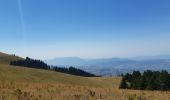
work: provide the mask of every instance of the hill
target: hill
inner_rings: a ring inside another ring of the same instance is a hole
[[[26,68],[16,67],[4,64],[0,64],[0,100],[169,100],[170,96],[170,92],[149,91],[127,90],[122,90],[118,89],[120,82],[121,78],[117,77],[94,77],[90,78],[84,77],[80,77],[66,74],[55,72],[39,69]]]
[[[105,84],[101,84],[101,82],[96,82],[98,81],[89,78],[77,76],[66,74],[65,74],[58,72],[51,71],[39,69],[28,68],[16,66],[9,65],[9,62],[12,61],[19,60],[23,60],[23,58],[17,56],[5,54],[6,53],[0,53],[0,80],[3,81],[13,81],[30,82],[44,82],[49,83],[47,82],[66,84],[79,85],[86,86],[103,87],[105,86]]]
[[[22,67],[12,66],[7,63],[8,61],[15,59],[19,59],[12,56],[8,55],[9,56],[4,58],[4,54],[3,53],[3,58],[7,60],[1,60],[0,63],[0,100],[169,100],[170,96],[170,92],[149,91],[127,90],[122,90],[118,89],[121,79],[120,77],[83,77],[66,74],[61,73],[57,72],[40,69],[35,69]],[[6,59],[9,57],[11,59]]]
[[[22,60],[23,58],[13,55],[11,55],[0,52],[0,64],[9,64],[11,61]]]
[[[170,72],[170,60],[168,55],[164,56],[163,55],[161,56],[143,57],[138,57],[126,59],[118,58],[113,58],[97,59],[93,59],[89,60],[83,59],[76,57],[72,57],[58,58],[51,60],[46,60],[46,63],[54,65],[70,66],[74,66],[82,69],[88,72],[93,73],[97,75],[106,76],[110,76],[115,75],[113,76],[119,75],[122,73],[132,72],[134,70],[144,71],[147,70],[155,70],[159,71],[162,70],[166,70]],[[67,62],[69,63],[66,63]]]
[[[38,82],[53,83],[70,84],[74,85],[89,86],[100,87],[104,87],[105,85],[105,83],[103,84],[102,85],[100,80],[99,82],[90,78],[82,77],[66,74],[61,73],[52,71],[38,69],[26,68],[25,68],[14,66],[0,64],[0,80],[3,81],[13,81],[30,82]],[[112,84],[111,82],[110,84]]]
[[[23,67],[34,68],[39,69],[43,69],[53,71],[60,72],[73,75],[88,77],[97,77],[97,76],[93,74],[77,68],[72,67],[66,68],[62,67],[54,66],[47,65],[47,64],[40,60],[32,59],[28,57],[25,58],[27,59],[16,61],[12,61],[11,60],[10,65]]]

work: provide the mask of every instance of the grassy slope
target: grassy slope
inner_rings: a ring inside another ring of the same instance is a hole
[[[102,77],[104,78],[96,77],[88,78],[69,75],[61,73],[44,70],[38,69],[24,68],[13,66],[12,66],[5,64],[0,64],[0,100],[53,100],[127,100],[130,98],[134,98],[129,100],[165,100],[169,100],[170,96],[170,92],[151,91],[119,90],[118,88],[120,80],[120,78],[116,77]]]
[[[0,64],[9,64],[11,60],[12,61],[24,59],[22,58],[17,56],[5,54],[5,53],[0,52]]]
[[[96,77],[88,78],[75,76],[56,72],[38,69],[25,68],[14,66],[10,66],[9,63],[12,60],[18,60],[23,58],[12,56],[2,53],[0,53],[0,100],[127,100],[130,98],[134,98],[129,100],[165,100],[169,100],[170,96],[170,92],[151,91],[123,90],[118,89],[118,88],[121,78],[115,77]]]
[[[99,81],[99,79],[92,78],[88,78],[71,75],[61,73],[57,72],[50,71],[38,69],[26,68],[14,66],[9,65],[10,60],[11,61],[24,59],[16,56],[10,55],[4,53],[0,53],[0,80],[3,81],[7,80],[12,81],[32,82],[40,82],[57,83],[68,84],[85,86],[102,87],[108,87],[108,86],[112,87],[113,81],[115,80],[109,79],[109,81],[102,81],[102,77]],[[105,80],[104,77],[103,80]]]
[[[75,76],[61,73],[57,72],[50,71],[38,69],[26,68],[19,67],[7,65],[5,64],[1,64],[0,67],[0,80],[6,81],[4,80],[14,81],[31,82],[38,82],[55,83],[69,84],[76,85],[86,86],[101,87],[110,87],[114,84],[113,83],[114,80],[109,79],[111,80],[108,81],[102,81],[102,79],[99,80],[99,79],[90,78]],[[104,77],[103,80],[105,80]]]

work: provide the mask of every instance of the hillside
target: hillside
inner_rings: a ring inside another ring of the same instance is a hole
[[[120,82],[121,78],[117,77],[93,77],[91,78],[81,77],[55,72],[45,70],[28,68],[24,68],[6,65],[7,64],[0,64],[0,100],[169,100],[170,96],[170,92],[149,91],[127,90],[122,90],[118,89]]]
[[[104,87],[106,86],[104,82],[104,84],[101,84],[101,81],[94,80],[91,78],[89,78],[77,76],[66,74],[65,74],[58,72],[51,71],[38,69],[28,68],[26,68],[14,66],[9,65],[9,62],[12,61],[24,59],[22,58],[17,56],[5,54],[6,53],[0,53],[0,80],[3,81],[11,81],[28,82],[36,82],[55,83],[68,84],[84,86]],[[108,85],[109,83],[108,81],[108,83],[106,82]],[[112,84],[111,82],[110,85]]]
[[[11,55],[0,52],[0,64],[8,64],[12,61],[19,60],[23,59],[23,58],[13,55]]]
[[[3,81],[9,80],[12,81],[30,82],[38,82],[53,83],[70,84],[75,85],[88,86],[101,87],[105,87],[107,82],[105,83],[100,81],[94,80],[90,78],[75,76],[61,73],[52,71],[43,70],[39,69],[25,68],[13,66],[1,64],[0,67],[0,80]],[[108,85],[114,84],[110,82],[110,84]],[[104,84],[101,84],[102,83]]]
[[[122,78],[116,77],[82,77],[71,75],[61,73],[57,72],[39,69],[35,69],[22,67],[12,66],[7,63],[8,62],[14,59],[22,59],[22,58],[10,56],[2,53],[1,55],[3,56],[0,62],[0,100],[169,100],[170,96],[170,92],[149,91],[127,90],[122,90],[118,89],[121,79]]]

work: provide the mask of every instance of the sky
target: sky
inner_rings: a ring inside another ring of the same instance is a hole
[[[0,0],[0,51],[11,54],[15,54],[24,57],[28,56],[34,58],[42,59],[46,59],[58,57],[67,57],[74,56],[84,58],[99,58],[122,57],[149,56],[165,54],[170,54],[170,5],[170,0]]]

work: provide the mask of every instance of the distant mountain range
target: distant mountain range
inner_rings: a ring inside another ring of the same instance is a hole
[[[130,59],[139,60],[148,60],[161,59],[170,59],[170,55],[160,55],[156,56],[138,56]]]
[[[45,62],[51,65],[61,66],[65,67],[72,66],[80,68],[92,73],[99,75],[108,76],[114,75],[118,75],[122,73],[131,72],[134,70],[138,70],[142,71],[147,70],[160,70],[165,69],[169,71],[170,71],[170,55],[161,55],[159,56],[145,56],[130,58],[126,59],[122,58],[115,58],[97,59],[82,59],[78,57],[69,57],[57,58],[49,60],[46,60]]]
[[[85,60],[78,57],[60,57],[62,58],[57,58],[44,61],[50,65],[64,66],[81,66],[85,64],[87,62]]]

